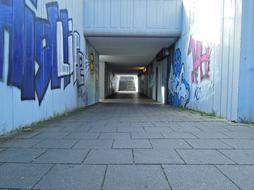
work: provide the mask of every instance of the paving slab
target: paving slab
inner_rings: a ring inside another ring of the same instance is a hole
[[[34,146],[34,147],[39,148],[57,148],[55,149],[60,148],[70,148],[79,140],[75,140],[69,139],[71,140],[63,139],[47,139],[45,140],[44,138],[44,140]]]
[[[170,122],[164,122],[156,121],[158,122],[153,122],[153,125],[159,127],[170,127],[176,125],[176,123]]]
[[[140,133],[145,132],[144,128],[142,127],[119,127],[117,130],[117,132],[142,132]]]
[[[144,127],[144,130],[147,132],[153,132],[166,133],[174,131],[169,127]]]
[[[11,188],[16,189],[31,189],[40,179],[52,166],[53,165],[43,164],[21,164],[11,163],[7,163],[0,166],[0,189],[4,188],[9,189]]]
[[[45,149],[34,149],[30,148],[28,149],[18,148],[20,149],[14,148],[10,148],[0,152],[0,162],[6,162],[23,163],[27,163],[32,162],[35,158],[39,156],[44,152],[45,152]]]
[[[37,163],[56,163],[77,164],[81,164],[86,156],[88,154],[89,150],[82,149],[80,150],[62,149],[49,149],[43,154],[32,162]]]
[[[62,128],[64,129],[60,132],[77,132],[75,133],[79,132],[83,133],[87,132],[92,128],[90,127],[84,127],[74,126],[76,127],[70,126],[72,127],[68,127]]]
[[[35,131],[33,132],[23,132],[19,134],[14,138],[17,139],[29,139],[36,136],[37,135],[41,133],[39,131]]]
[[[222,172],[228,177],[239,187],[243,190],[253,190],[254,188],[254,182],[253,178],[254,174],[254,166],[249,166],[238,165],[234,166],[217,166],[220,170]]]
[[[190,145],[183,140],[181,139],[151,139],[150,141],[152,145],[153,148],[156,149],[166,149],[183,148],[193,148]]]
[[[72,189],[79,190],[100,190],[103,181],[103,177],[105,173],[106,167],[107,166],[78,165],[55,165],[46,176],[44,176],[40,182],[33,188],[38,189],[57,189],[68,190]]]
[[[76,132],[72,132],[65,137],[63,138],[66,139],[98,139],[100,134],[101,133],[92,133],[80,132],[74,131]]]
[[[115,127],[94,127],[90,129],[89,132],[93,133],[100,132],[117,132],[117,129],[119,128]]]
[[[222,141],[232,147],[236,149],[254,149],[254,140],[252,139],[223,139]]]
[[[138,139],[140,140],[135,139],[129,140],[121,140],[123,139],[119,140],[118,139],[116,140],[115,140],[113,144],[113,148],[124,149],[128,148],[126,149],[142,148],[152,148],[152,147],[149,141],[148,140]]]
[[[208,131],[210,132],[205,132],[201,131],[203,132],[193,132],[191,133],[197,137],[197,138],[204,139],[220,139],[231,138],[225,134],[221,132],[214,132]]]
[[[61,134],[61,132],[64,128],[66,125],[67,124],[51,124],[47,125],[41,124],[39,128],[36,130],[39,132],[51,132],[55,133],[60,132]]]
[[[181,156],[187,164],[234,164],[234,162],[215,150],[177,150],[177,151]]]
[[[230,132],[224,133],[231,138],[240,139],[254,139],[254,129],[251,131],[238,131]]]
[[[133,159],[132,152],[131,150],[122,150],[118,149],[120,150],[92,150],[89,154],[84,163],[87,164],[129,164],[133,163]]]
[[[175,126],[170,128],[172,129],[172,130],[176,132],[201,132],[201,130],[199,128],[190,126],[184,126],[186,127],[180,126]]]
[[[173,139],[182,139],[187,138],[185,139],[192,138],[190,139],[194,138],[198,138],[191,133],[187,132],[167,132],[169,133],[165,133],[161,134],[166,138]]]
[[[23,132],[4,143],[0,144],[0,185],[0,189],[16,188],[18,189],[34,187],[36,189],[85,189],[136,190],[150,189],[151,190],[170,189],[170,182],[172,189],[235,189],[238,185],[242,189],[254,189],[252,181],[254,161],[254,129],[226,123],[186,112],[182,112],[163,105],[147,104],[134,104],[108,103],[95,105],[77,113],[71,114],[53,122],[46,122],[43,127],[36,128],[31,132]],[[27,177],[26,170],[19,165],[26,165],[29,173],[29,167],[34,168],[41,165],[50,166],[51,170],[31,169],[31,176],[35,171],[40,174]],[[1,167],[16,161],[10,170]],[[25,171],[23,177],[20,169]],[[4,174],[5,170],[9,172]],[[239,168],[235,169],[238,164]],[[220,169],[223,165],[225,168]]]
[[[41,141],[43,140],[39,139],[13,139],[10,141],[8,141],[4,143],[0,144],[0,147],[11,148],[30,148],[37,144]]]
[[[160,166],[146,165],[110,165],[108,167],[105,179],[103,190],[157,190],[170,190],[170,188]]]
[[[40,139],[61,139],[68,135],[70,132],[58,132],[44,131],[46,132],[41,132],[41,133],[33,137],[33,138]]]
[[[232,147],[226,144],[222,141],[219,139],[186,139],[186,140],[193,148],[204,149],[232,149]]]
[[[254,150],[220,150],[220,152],[221,152],[225,155],[231,159],[235,162],[239,164],[254,164]]]
[[[171,149],[172,150],[166,149],[135,149],[134,152],[134,159],[135,163],[142,164],[183,164],[184,162],[176,152],[175,150]]]
[[[130,140],[131,136],[130,138],[130,133],[123,133],[116,132],[112,133],[101,133],[99,137],[99,139],[125,139]]]
[[[113,140],[104,140],[99,139],[95,140],[82,140],[78,141],[78,143],[72,148],[77,149],[83,148],[88,149],[108,149],[112,148]]]
[[[238,190],[238,187],[236,186],[226,177],[213,166],[193,165],[174,165],[166,166],[164,165],[163,167],[165,171],[167,177],[172,188],[172,190],[227,190]]]
[[[162,134],[159,132],[131,132],[131,135],[132,139],[159,139],[164,138]]]

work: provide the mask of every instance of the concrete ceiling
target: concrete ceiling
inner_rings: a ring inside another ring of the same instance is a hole
[[[87,39],[94,48],[99,52],[101,61],[110,63],[120,67],[126,66],[130,67],[139,66],[144,66],[150,63],[156,55],[162,48],[167,47],[174,43],[176,40],[176,38],[162,38],[156,37],[158,38],[143,37],[145,38],[139,37],[87,37]]]

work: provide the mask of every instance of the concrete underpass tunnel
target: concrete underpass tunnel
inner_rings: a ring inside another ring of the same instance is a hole
[[[99,84],[100,88],[100,100],[102,101],[105,99],[115,97],[121,98],[132,97],[148,98],[159,103],[164,104],[168,102],[167,98],[168,80],[168,73],[167,71],[170,67],[172,56],[172,51],[176,38],[170,37],[117,37],[111,36],[113,37],[87,37],[87,43],[94,47],[100,55],[99,57],[100,71],[99,70],[100,80]],[[136,96],[132,95],[136,94]]]

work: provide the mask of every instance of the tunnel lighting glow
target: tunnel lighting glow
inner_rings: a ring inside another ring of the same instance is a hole
[[[136,75],[125,75],[121,74],[123,75],[116,75],[116,84],[117,88],[114,90],[118,93],[138,93],[139,86],[138,83],[138,76]],[[126,79],[126,83],[127,87],[125,88],[121,87],[120,83],[121,79],[121,77],[122,77]],[[133,82],[135,87],[135,90],[132,90],[132,88],[130,84],[131,82],[132,84],[131,80],[128,80],[128,78],[133,78]],[[130,87],[127,86],[130,85]]]

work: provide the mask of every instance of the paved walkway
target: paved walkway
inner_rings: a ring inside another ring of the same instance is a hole
[[[59,120],[45,123],[39,128],[31,132],[23,133],[0,145],[0,188],[62,189],[103,190],[212,190],[254,189],[254,129],[238,125],[234,125],[218,120],[210,119],[194,114],[171,109],[167,106],[153,104],[131,104],[105,103],[88,108],[83,111],[72,114]]]

